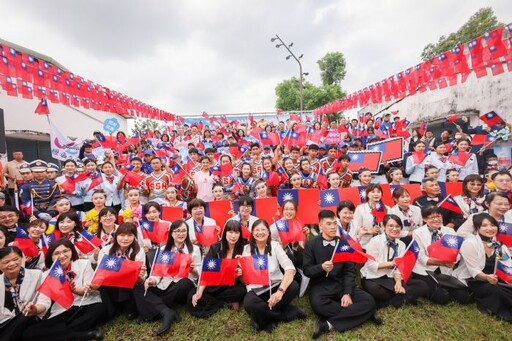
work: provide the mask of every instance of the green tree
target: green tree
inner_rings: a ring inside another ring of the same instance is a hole
[[[425,46],[421,55],[422,60],[426,61],[443,52],[450,50],[455,47],[467,42],[475,38],[484,34],[484,33],[494,29],[502,24],[498,20],[491,7],[486,7],[479,10],[461,27],[457,31],[452,33],[447,36],[444,35],[440,37],[437,43],[430,43]]]
[[[136,133],[138,133],[140,136],[143,131],[148,130],[154,131],[155,130],[161,130],[165,127],[157,121],[156,120],[146,119],[140,119],[136,118],[134,124],[134,126],[131,131],[132,135]]]
[[[321,76],[322,82],[324,86],[336,84],[341,86],[341,81],[345,78],[346,72],[346,62],[344,57],[341,52],[328,52],[324,57],[317,61],[321,72]]]
[[[317,87],[313,84],[309,82],[304,82],[303,85],[304,110],[312,110],[318,107],[331,102],[344,96],[344,94],[340,86],[336,84]],[[290,79],[283,81],[276,86],[275,92],[277,96],[276,107],[285,111],[291,111],[298,110],[300,106],[300,85],[298,80],[295,76]]]

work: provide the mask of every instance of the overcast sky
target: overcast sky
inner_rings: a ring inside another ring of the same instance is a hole
[[[288,43],[294,42],[292,49],[297,55],[303,54],[303,72],[309,72],[307,80],[317,85],[321,82],[316,61],[328,52],[341,51],[347,60],[347,75],[341,86],[350,93],[381,80],[419,62],[422,49],[428,43],[437,41],[440,36],[457,30],[480,7],[491,6],[500,20],[505,23],[512,22],[512,7],[509,0],[496,1],[416,0],[340,0],[336,1],[318,0],[230,1],[226,0],[198,1],[149,0],[23,1],[1,0],[0,37],[52,57],[76,74],[167,111],[179,114],[275,111],[275,86],[282,80],[298,75],[298,65],[293,59],[287,60],[284,48],[276,49],[269,39],[277,33]]]

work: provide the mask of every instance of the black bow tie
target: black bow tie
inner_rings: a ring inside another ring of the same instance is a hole
[[[438,202],[439,200],[439,198],[435,197],[427,197],[427,201],[433,201]]]
[[[323,246],[325,246],[330,245],[334,247],[336,243],[335,242],[334,240],[329,241],[325,240],[323,240]]]

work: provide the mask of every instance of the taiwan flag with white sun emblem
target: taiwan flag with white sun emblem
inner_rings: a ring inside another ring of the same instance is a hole
[[[336,213],[336,209],[338,204],[340,200],[339,190],[337,189],[332,189],[330,190],[324,190],[320,191],[320,208],[323,210],[330,210]]]
[[[203,259],[202,272],[201,270],[199,285],[209,286],[226,285],[230,286],[234,285],[236,277],[236,269],[238,265],[238,259],[218,258],[214,258],[206,257]]]
[[[243,277],[246,284],[261,285],[269,285],[268,255],[254,255],[252,256],[247,256],[239,258],[240,263],[242,270]]]
[[[444,234],[439,240],[432,244],[427,247],[429,257],[441,260],[445,262],[455,263],[457,259],[458,254],[463,241],[463,237],[452,235]]]
[[[275,222],[275,226],[279,235],[281,243],[290,243],[302,241],[306,241],[306,237],[303,231],[304,225],[299,221],[295,219],[281,219],[276,221]]]
[[[286,189],[282,190],[280,189],[277,194],[278,202],[279,206],[282,208],[285,201],[290,200],[294,201],[297,206],[298,206],[297,217],[302,223],[307,224],[313,224],[318,223],[318,203],[320,200],[320,193],[318,189]]]
[[[382,153],[381,151],[350,151],[346,154],[348,154],[350,158],[350,162],[348,166],[349,170],[357,174],[361,168],[366,168],[373,173],[379,172],[378,171],[381,163]]]
[[[95,272],[91,284],[93,285],[128,288],[132,288],[134,287],[142,266],[142,262],[132,261],[128,259],[120,257],[108,255],[104,255],[101,259]]]
[[[192,261],[192,255],[183,253],[172,251],[157,249],[153,266],[151,272],[151,276],[162,277],[167,277],[184,278],[188,277],[189,272]]]
[[[57,258],[48,271],[45,279],[42,283],[38,289],[38,291],[46,296],[67,310],[73,305],[74,299],[73,293],[68,281],[67,280],[66,275],[62,267],[61,263]]]

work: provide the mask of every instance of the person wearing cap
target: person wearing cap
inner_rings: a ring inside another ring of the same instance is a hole
[[[83,148],[83,151],[79,154],[79,158],[83,160],[83,159],[96,160],[96,156],[92,153],[92,150],[93,148],[91,143],[85,143],[82,148]]]
[[[150,174],[152,171],[153,173],[153,168],[151,166],[151,160],[153,157],[153,151],[149,149],[147,149],[143,151],[143,158],[142,171],[146,174]]]
[[[46,179],[46,174],[48,166],[46,162],[40,159],[30,162],[30,168],[34,177],[34,179],[27,184],[27,190],[24,190],[21,194],[21,203],[20,207],[25,214],[31,218],[28,219],[32,220],[38,218],[49,221],[54,213],[52,209],[53,206],[57,197],[61,195],[59,186],[55,181]]]
[[[58,175],[59,169],[59,168],[56,164],[52,163],[48,163],[47,166],[47,179],[55,181]]]

